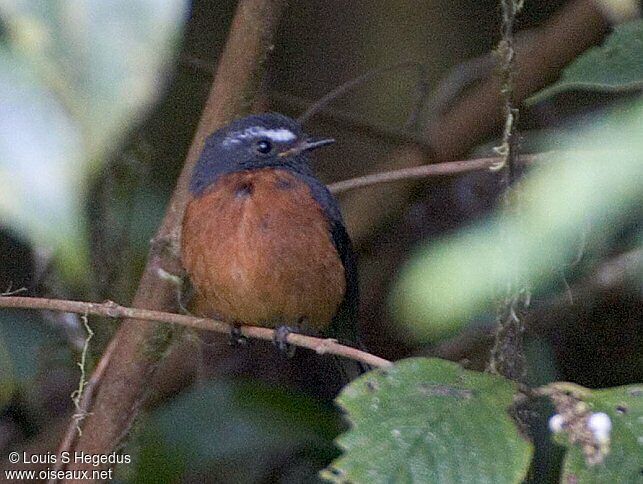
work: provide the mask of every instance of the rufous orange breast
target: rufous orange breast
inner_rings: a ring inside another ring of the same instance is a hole
[[[183,222],[182,241],[182,260],[198,295],[210,314],[233,324],[245,324],[272,327],[283,325],[301,326],[314,330],[322,330],[330,323],[344,297],[346,286],[344,267],[333,243],[327,218],[312,196],[308,185],[286,170],[259,169],[225,174],[203,193],[189,202]]]

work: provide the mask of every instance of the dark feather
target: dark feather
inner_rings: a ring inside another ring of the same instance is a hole
[[[360,340],[358,324],[359,295],[358,278],[356,259],[352,244],[345,227],[338,203],[325,185],[312,175],[297,173],[299,177],[307,183],[311,190],[312,195],[323,210],[329,220],[331,237],[345,270],[346,290],[343,300],[330,326],[326,331],[327,336],[337,339],[340,343],[366,350]],[[371,369],[366,364],[358,363],[359,374]],[[355,372],[347,369],[350,374]],[[347,368],[346,363],[341,366]],[[351,362],[351,366],[356,366]]]

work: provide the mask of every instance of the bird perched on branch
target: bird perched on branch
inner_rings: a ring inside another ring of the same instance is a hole
[[[309,166],[308,154],[311,150],[334,143],[333,139],[308,137],[296,121],[280,114],[267,113],[238,119],[208,137],[193,173],[189,188],[191,195],[182,225],[182,260],[202,309],[236,327],[242,324],[276,328],[276,345],[284,351],[289,331],[324,334],[348,343],[357,343],[358,284],[354,254],[337,202],[322,182],[317,179]]]

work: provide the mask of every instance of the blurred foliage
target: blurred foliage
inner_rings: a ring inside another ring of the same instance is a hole
[[[4,310],[0,314],[0,415],[4,408],[19,391],[30,391],[41,371],[45,369],[51,369],[51,363],[57,356],[66,361],[70,362],[70,353],[61,344],[60,334],[52,328],[47,327],[42,318],[24,311]]]
[[[509,280],[526,279],[537,289],[552,277],[560,277],[560,270],[578,256],[580,247],[599,250],[620,231],[621,224],[632,215],[643,199],[640,181],[643,175],[643,103],[639,101],[628,108],[622,107],[566,141],[566,152],[550,152],[540,157],[532,171],[511,194],[513,207],[510,214],[498,214],[485,223],[423,248],[402,273],[392,300],[398,319],[411,327],[420,338],[430,340],[440,338],[461,328],[475,315],[490,308],[499,292]]]
[[[168,405],[153,412],[144,422],[138,444],[140,451],[134,474],[128,477],[134,482],[173,482],[186,472],[193,475],[206,474],[221,482],[259,482],[271,474],[280,476],[281,482],[298,482],[314,480],[317,470],[338,453],[331,442],[343,428],[336,412],[306,397],[255,382],[242,382],[219,381],[206,383],[172,400]]]
[[[155,98],[161,86],[162,74],[176,45],[186,8],[186,0],[118,0],[114,2],[95,0],[82,3],[66,0],[43,2],[35,0],[1,0],[0,16],[7,31],[0,48],[0,211],[5,222],[38,245],[56,249],[64,273],[70,276],[81,276],[88,268],[86,226],[81,209],[86,197],[87,180],[108,153],[121,143],[126,133]]]
[[[336,402],[348,413],[352,429],[338,438],[338,445],[346,452],[322,473],[325,478],[335,482],[367,483],[410,482],[476,482],[517,483],[523,480],[527,472],[532,452],[530,444],[520,434],[509,413],[517,388],[515,384],[497,376],[464,370],[459,365],[444,360],[415,358],[400,361],[390,370],[377,370],[369,373],[344,388]]]
[[[564,459],[561,482],[598,483],[640,483],[642,478],[643,456],[641,449],[643,434],[643,388],[640,384],[600,390],[581,389],[574,394],[582,393],[580,401],[586,404],[592,413],[602,412],[608,415],[612,426],[608,443],[605,448],[606,454],[603,461],[592,465],[587,463],[580,444],[570,444],[564,431],[555,436],[558,442],[568,447]]]
[[[590,49],[565,68],[560,79],[527,100],[527,104],[534,104],[564,91],[572,90],[621,91],[643,89],[643,20],[638,19],[615,27],[614,31],[601,46]]]

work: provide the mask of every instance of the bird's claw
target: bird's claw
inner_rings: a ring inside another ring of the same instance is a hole
[[[242,334],[241,327],[234,325],[231,329],[229,334],[230,338],[229,343],[232,346],[242,346],[248,344],[248,338]]]
[[[293,356],[295,352],[295,346],[288,343],[287,339],[290,333],[295,331],[290,327],[284,325],[282,326],[278,326],[275,330],[273,340],[274,345],[277,347],[278,351],[284,355],[289,358]]]

